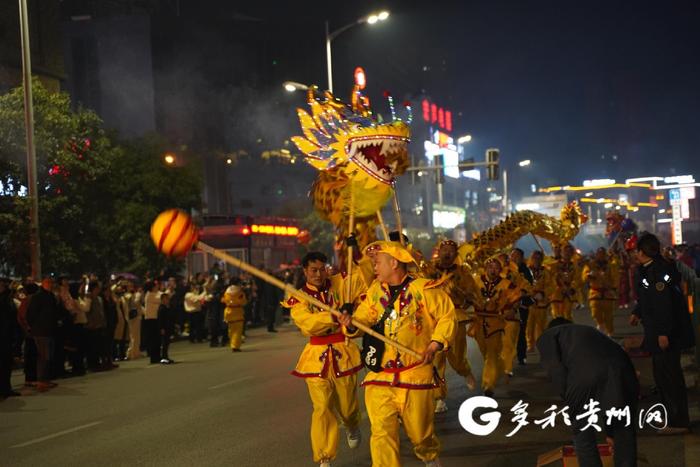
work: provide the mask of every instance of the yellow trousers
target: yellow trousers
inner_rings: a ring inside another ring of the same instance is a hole
[[[530,306],[529,311],[528,320],[526,330],[527,349],[531,349],[535,347],[537,341],[544,331],[547,324],[547,308],[535,306]]]
[[[573,303],[567,300],[560,302],[553,302],[551,305],[551,313],[553,318],[563,317],[568,320],[573,321],[572,316]]]
[[[610,335],[612,335],[614,331],[614,310],[615,300],[590,300],[589,304],[592,316],[600,330]]]
[[[491,335],[487,337],[485,333],[484,328],[479,319],[473,323],[475,327],[474,337],[478,345],[483,358],[483,365],[481,386],[484,391],[494,389],[499,379],[504,372],[504,365],[502,357],[503,339],[503,332],[490,332]],[[493,321],[497,318],[482,318],[488,321]],[[488,327],[495,330],[496,324]]]
[[[458,375],[466,377],[472,374],[471,368],[467,356],[467,322],[459,322],[456,328],[454,342],[447,352],[441,352],[436,355],[434,362],[436,368],[441,379],[445,381],[446,360]],[[445,399],[447,395],[447,381],[435,390],[435,399]]]
[[[240,349],[241,345],[244,323],[243,321],[228,322],[228,334],[230,341],[230,347],[233,349]]]
[[[325,378],[315,377],[305,378],[313,407],[310,435],[314,462],[329,461],[334,459],[337,451],[339,432],[337,414],[347,429],[353,430],[358,426],[360,419],[359,406],[357,396],[357,375],[351,375],[337,378],[332,371],[328,371]]]
[[[371,435],[370,446],[372,461],[372,467],[401,467],[399,447],[399,416],[407,435],[414,447],[414,453],[420,460],[425,462],[433,460],[439,455],[440,444],[434,432],[434,400],[432,391],[420,389],[409,389],[386,386],[368,385],[365,388],[365,402],[371,425]]]
[[[514,359],[517,353],[517,346],[520,328],[520,321],[505,320],[505,333],[502,338],[502,349],[501,354],[504,367],[504,373],[512,373]]]

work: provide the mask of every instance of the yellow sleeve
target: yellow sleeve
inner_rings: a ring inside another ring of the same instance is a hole
[[[330,313],[325,311],[312,312],[309,306],[306,302],[298,301],[291,306],[291,317],[295,324],[301,331],[304,335],[311,336],[321,336],[326,335],[333,331],[337,324]]]
[[[443,344],[443,351],[449,348],[453,342],[457,324],[454,306],[448,294],[439,289],[434,288],[424,290],[424,296],[426,309],[434,323],[434,329],[430,340]]]

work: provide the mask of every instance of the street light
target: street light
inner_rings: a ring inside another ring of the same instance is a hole
[[[461,145],[469,142],[472,140],[472,136],[468,134],[467,135],[457,138],[457,143]]]
[[[521,167],[525,167],[530,165],[531,164],[531,160],[527,159],[529,160],[524,160],[519,162],[519,166]]]
[[[329,29],[329,22],[325,21],[326,41],[326,56],[327,64],[328,90],[332,93],[333,91],[332,76],[332,67],[331,44],[332,40],[334,39],[342,33],[354,26],[365,23],[372,25],[384,21],[388,19],[389,15],[389,11],[384,11],[377,13],[362,17],[355,21],[332,32]]]
[[[164,160],[166,164],[170,165],[174,164],[175,160],[175,157],[171,154],[167,153],[164,157]]]
[[[284,89],[289,92],[294,92],[298,90],[308,90],[309,88],[307,85],[300,83],[292,81],[285,81],[283,84]]]

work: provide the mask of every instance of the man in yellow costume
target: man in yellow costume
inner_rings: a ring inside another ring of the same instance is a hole
[[[467,340],[466,329],[468,317],[467,311],[473,304],[477,288],[470,270],[459,262],[457,251],[458,247],[457,243],[451,240],[443,240],[438,245],[437,253],[438,257],[427,271],[428,278],[435,280],[440,288],[448,294],[454,306],[457,320],[454,343],[447,351],[437,355],[435,365],[442,380],[445,380],[446,359],[457,374],[465,378],[466,384],[470,390],[474,390],[477,385],[467,358]],[[446,381],[437,391],[435,413],[441,413],[447,410],[445,400],[447,393],[447,386]]]
[[[517,352],[517,348],[521,325],[521,320],[516,314],[523,300],[529,296],[531,286],[527,279],[519,270],[518,264],[511,260],[509,255],[503,253],[499,255],[499,262],[503,267],[501,276],[517,288],[519,299],[516,301],[514,311],[505,313],[503,315],[505,322],[504,333],[502,339],[502,356],[504,373],[509,377],[513,377],[513,362]]]
[[[226,290],[221,300],[225,304],[224,319],[228,326],[228,333],[230,341],[230,346],[233,352],[240,352],[242,338],[245,318],[244,315],[244,308],[247,303],[245,292],[239,284],[232,284]]]
[[[551,285],[551,278],[549,270],[544,265],[544,255],[541,251],[537,250],[532,252],[529,262],[529,267],[533,277],[532,294],[531,296],[534,302],[529,309],[529,314],[526,331],[526,336],[528,352],[534,351],[536,343],[539,338],[545,330],[547,323],[547,313],[549,306],[548,296]]]
[[[504,374],[504,363],[502,358],[503,338],[506,318],[514,319],[514,309],[520,300],[522,294],[517,286],[501,275],[503,267],[498,257],[492,257],[485,262],[484,273],[475,278],[479,293],[478,301],[475,305],[475,316],[470,323],[467,333],[477,341],[484,360],[481,385],[485,395],[491,397],[499,378]]]
[[[310,340],[305,347],[292,374],[305,379],[313,407],[311,426],[311,443],[314,461],[322,467],[328,467],[336,455],[339,435],[336,411],[345,427],[348,445],[352,448],[359,447],[361,437],[359,426],[360,416],[357,394],[357,373],[362,367],[359,348],[344,335],[336,318],[331,313],[291,296],[282,305],[291,309],[291,318],[304,335],[309,336]],[[345,302],[352,302],[364,292],[363,281],[358,273],[349,277],[339,273],[328,279],[326,255],[319,252],[310,252],[301,260],[306,283],[300,290],[328,305],[339,309]],[[348,281],[352,283],[348,291]]]
[[[566,244],[561,249],[561,256],[559,260],[550,264],[550,268],[552,280],[552,288],[550,298],[552,318],[563,317],[572,322],[572,313],[573,307],[581,302],[581,286],[580,281],[581,277],[580,272],[574,260],[574,255],[575,251],[572,245]]]
[[[440,466],[438,458],[440,444],[434,432],[434,403],[433,390],[438,387],[437,376],[433,363],[436,354],[449,348],[453,340],[456,324],[454,307],[448,295],[428,279],[414,278],[408,274],[408,266],[415,261],[409,251],[398,242],[380,241],[368,245],[366,251],[372,258],[377,279],[369,288],[364,299],[356,309],[352,318],[366,326],[377,326],[385,336],[421,354],[421,358],[399,352],[394,346],[386,345],[380,360],[381,366],[374,371],[369,371],[362,385],[365,387],[365,401],[372,431],[370,446],[373,467],[397,467],[401,465],[399,450],[399,416],[407,435],[413,444],[415,455],[428,466]],[[340,319],[348,336],[356,336],[360,332],[351,325],[351,316],[345,315]],[[368,366],[372,365],[369,352],[365,356]]]
[[[615,264],[608,260],[606,249],[601,247],[596,252],[592,261],[583,268],[582,278],[583,282],[588,284],[589,289],[588,294],[588,299],[591,312],[593,318],[596,322],[598,330],[605,332],[609,337],[614,333],[613,319],[615,306],[617,302],[617,286],[619,282],[619,276],[616,269]]]

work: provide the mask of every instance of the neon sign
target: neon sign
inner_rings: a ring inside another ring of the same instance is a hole
[[[438,127],[447,131],[451,132],[453,128],[452,115],[451,111],[438,106],[434,103],[432,103],[427,99],[423,99],[422,103],[422,112],[424,121],[431,124],[437,124]]]
[[[263,225],[253,224],[251,227],[251,232],[254,234],[275,235],[286,236],[297,236],[299,233],[299,228],[294,226],[267,225]]]

